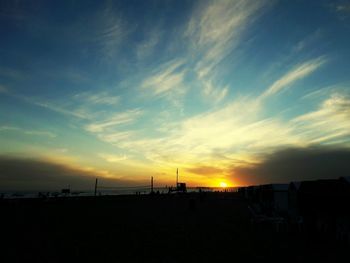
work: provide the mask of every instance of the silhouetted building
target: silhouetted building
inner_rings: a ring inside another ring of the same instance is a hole
[[[69,194],[70,194],[70,189],[68,188],[64,188],[66,189],[62,189],[61,192],[61,193],[66,195]]]
[[[240,197],[246,198],[246,187],[238,187],[238,190],[237,191]]]
[[[264,210],[269,212],[286,213],[287,213],[288,209],[288,189],[289,185],[287,184],[268,184],[266,185],[262,185],[260,189],[260,202],[262,205]]]
[[[329,239],[335,239],[340,237],[348,242],[350,238],[350,192],[349,185],[343,178],[338,180],[322,180],[301,182],[298,192],[298,205],[300,213],[304,220],[307,230],[322,237],[325,237]]]
[[[183,192],[183,193],[187,192],[187,190],[186,183],[179,183],[178,181],[177,186],[177,192]]]
[[[340,177],[339,180],[344,183],[349,185],[350,188],[350,176],[346,177]]]
[[[289,184],[288,191],[288,214],[292,221],[296,221],[299,216],[300,216],[299,212],[298,199],[298,193],[301,183],[302,182],[292,182]]]
[[[176,175],[176,186],[175,188],[171,187],[169,187],[169,193],[173,192],[182,193],[186,193],[187,191],[186,183],[180,182],[179,182],[178,178],[179,180],[179,173],[177,168]]]
[[[247,186],[245,190],[245,197],[249,200],[254,203],[258,203],[260,200],[260,186]]]

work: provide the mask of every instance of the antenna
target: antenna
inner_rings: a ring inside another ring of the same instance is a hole
[[[177,167],[177,171],[176,182],[176,187],[178,184],[178,169]]]
[[[153,190],[153,176],[151,176],[151,193],[155,192]]]
[[[95,182],[94,195],[95,197],[97,193],[97,192],[98,178],[96,178]]]

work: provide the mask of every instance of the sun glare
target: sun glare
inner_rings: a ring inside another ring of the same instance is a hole
[[[220,187],[225,188],[227,187],[227,183],[223,182],[220,182],[219,185]]]

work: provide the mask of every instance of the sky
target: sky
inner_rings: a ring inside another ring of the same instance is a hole
[[[106,185],[129,185],[147,182],[152,175],[157,186],[175,184],[176,168],[179,168],[180,180],[191,186],[217,186],[224,182],[232,186],[340,177],[350,173],[350,117],[350,1],[260,1],[240,0],[197,1],[191,0],[135,1],[11,1],[1,0],[0,8],[0,189],[54,189],[70,184],[77,188],[90,185],[96,176]]]

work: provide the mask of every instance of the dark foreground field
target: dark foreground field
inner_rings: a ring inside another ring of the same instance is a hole
[[[136,196],[87,197],[52,199],[5,200],[1,200],[1,262],[63,262],[72,260],[78,262],[224,262],[242,262],[250,260],[257,262],[348,262],[344,257],[350,258],[346,248],[305,234],[289,232],[277,233],[268,228],[253,230],[246,201],[238,197],[236,193],[208,193],[201,195],[197,194],[183,195]]]

